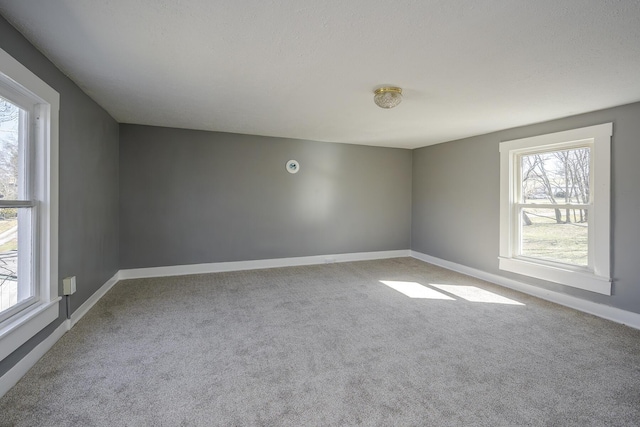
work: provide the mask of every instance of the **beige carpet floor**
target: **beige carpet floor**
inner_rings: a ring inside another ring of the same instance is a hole
[[[0,402],[0,426],[530,426],[640,426],[640,335],[639,331],[407,258],[387,260],[165,278],[120,281],[70,332],[66,334]]]

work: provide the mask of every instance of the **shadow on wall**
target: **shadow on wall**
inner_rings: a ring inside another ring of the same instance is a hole
[[[322,224],[328,220],[334,210],[337,194],[336,187],[339,181],[335,178],[339,172],[341,156],[338,150],[327,150],[323,152],[313,152],[314,160],[300,165],[299,173],[295,173],[291,177],[295,182],[293,186],[292,203],[299,218],[303,218],[308,224]]]

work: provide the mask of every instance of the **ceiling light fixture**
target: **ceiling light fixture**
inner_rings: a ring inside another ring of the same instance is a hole
[[[398,105],[402,100],[402,89],[398,87],[382,87],[374,90],[374,102],[380,107],[385,109],[389,109],[394,107]]]

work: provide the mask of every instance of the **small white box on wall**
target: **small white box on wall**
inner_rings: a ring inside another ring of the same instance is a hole
[[[76,292],[76,276],[72,276],[63,279],[63,294],[66,295],[71,295]]]

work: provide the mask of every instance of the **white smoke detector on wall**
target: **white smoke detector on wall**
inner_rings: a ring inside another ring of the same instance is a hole
[[[286,162],[286,169],[289,173],[294,174],[298,172],[300,168],[298,161],[294,160],[290,160]]]

